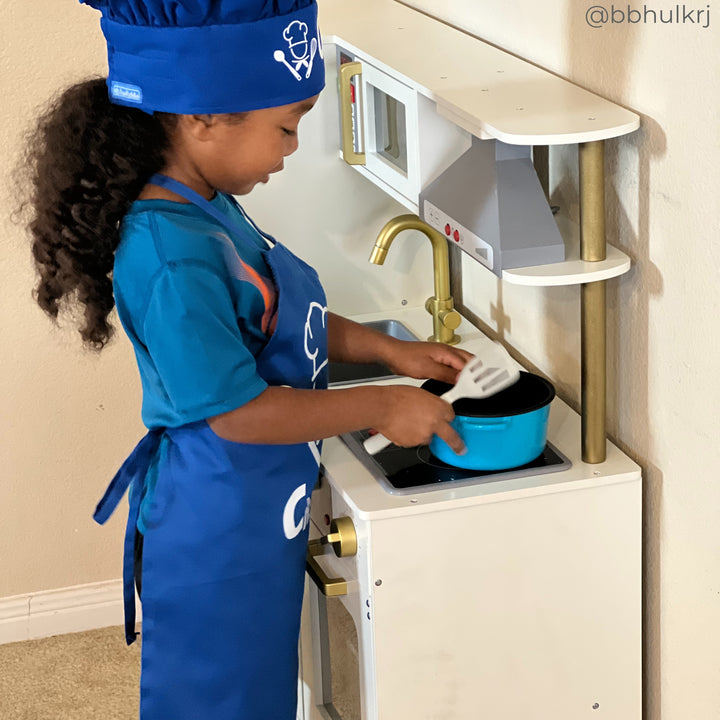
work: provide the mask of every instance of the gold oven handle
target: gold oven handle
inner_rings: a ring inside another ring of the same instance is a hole
[[[318,540],[312,540],[308,545],[306,560],[306,571],[310,577],[324,595],[332,597],[342,596],[347,594],[347,582],[342,578],[331,578],[326,575],[315,558],[316,555],[322,554],[322,543]]]
[[[357,537],[352,520],[346,517],[342,517],[332,521],[329,535],[309,542],[306,559],[306,571],[324,595],[334,597],[346,595],[348,591],[347,582],[344,578],[331,578],[327,576],[318,563],[316,556],[323,554],[325,544],[330,544],[338,557],[345,557],[354,556],[357,552]]]
[[[340,104],[341,115],[342,145],[343,158],[349,165],[365,165],[365,152],[356,153],[354,149],[353,139],[351,81],[353,77],[362,75],[362,64],[356,61],[342,64],[339,70]],[[356,132],[360,134],[359,117]]]

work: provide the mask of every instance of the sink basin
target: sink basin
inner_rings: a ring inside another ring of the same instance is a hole
[[[400,340],[411,341],[417,341],[419,338],[400,321],[393,319],[386,319],[361,323],[365,326]]]
[[[395,377],[394,373],[384,365],[379,363],[351,363],[329,362],[329,384],[338,385],[385,379]],[[415,341],[419,339],[400,321],[393,319],[383,319],[385,320],[370,321],[362,324],[368,327],[400,340],[407,341]]]

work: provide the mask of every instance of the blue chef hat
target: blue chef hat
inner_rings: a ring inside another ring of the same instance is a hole
[[[241,112],[293,103],[318,94],[324,86],[324,65],[315,0],[79,0],[102,12],[101,27],[107,42],[109,70],[107,81],[111,102],[138,108],[150,113],[157,111],[185,114]]]

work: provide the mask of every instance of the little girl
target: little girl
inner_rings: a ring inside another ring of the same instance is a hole
[[[255,225],[233,198],[268,180],[298,146],[298,125],[325,83],[315,0],[84,0],[102,11],[102,28],[108,43],[109,78],[83,82],[66,90],[44,114],[31,144],[33,254],[39,274],[37,302],[54,319],[66,303],[84,311],[80,333],[87,346],[101,350],[113,333],[107,317],[114,306],[134,349],[143,389],[142,420],[149,430],[114,478],[94,516],[103,523],[130,486],[130,508],[125,545],[126,637],[135,640],[134,579],[143,603],[141,715],[145,720],[293,720],[296,710],[299,629],[307,535],[305,513],[319,470],[321,438],[372,426],[401,446],[425,443],[436,433],[459,453],[463,444],[451,426],[452,406],[417,387],[400,385],[327,390],[327,361],[383,362],[400,375],[453,382],[469,355],[441,344],[400,342],[329,312],[316,272]]]

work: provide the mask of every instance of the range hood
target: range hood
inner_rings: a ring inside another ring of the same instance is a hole
[[[459,246],[469,255],[501,277],[503,269],[549,264],[565,261],[565,247],[531,159],[531,146],[511,145],[495,140],[480,140],[474,137],[471,147],[420,193],[419,208],[422,219]]]

